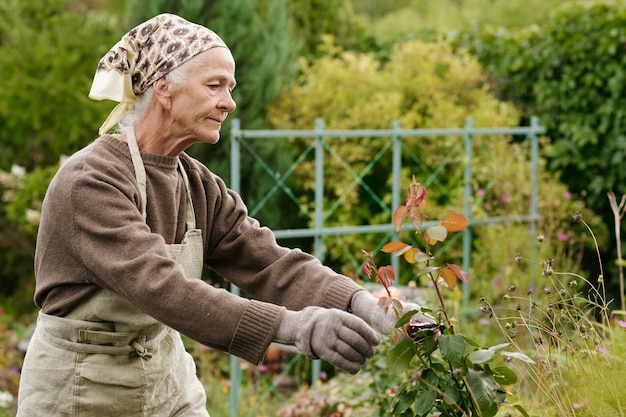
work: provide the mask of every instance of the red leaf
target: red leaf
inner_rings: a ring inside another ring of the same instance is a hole
[[[377,272],[377,276],[376,278],[377,282],[381,283],[387,289],[395,279],[395,271],[392,266],[388,265],[389,266],[384,266],[379,268]]]
[[[367,278],[371,279],[372,268],[370,264],[368,262],[364,262],[362,265],[362,270],[364,274]]]
[[[460,214],[453,213],[448,215],[442,220],[441,225],[445,227],[449,232],[458,232],[464,230],[469,224],[468,219],[464,216]]]

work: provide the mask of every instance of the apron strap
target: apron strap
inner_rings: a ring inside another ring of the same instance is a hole
[[[147,218],[146,209],[147,202],[146,181],[146,174],[145,167],[142,160],[135,135],[134,129],[132,126],[127,132],[127,138],[130,152],[135,172],[135,176],[138,183],[141,199],[141,210],[144,221],[145,222]]]
[[[196,224],[195,213],[191,197],[190,185],[189,181],[188,176],[185,170],[180,157],[178,159],[178,166],[184,181],[187,197],[187,208],[186,213],[187,231],[196,229]]]
[[[147,202],[147,191],[146,172],[137,143],[134,128],[131,127],[127,132],[127,137],[130,153],[134,168],[136,177],[139,187],[141,199],[141,210],[144,221],[145,222],[147,218],[146,210]],[[188,231],[196,229],[196,224],[195,213],[191,197],[190,185],[188,177],[183,165],[180,156],[178,159],[178,167],[183,178],[187,197],[186,222]]]

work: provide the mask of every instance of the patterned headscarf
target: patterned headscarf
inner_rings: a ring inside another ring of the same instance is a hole
[[[143,23],[129,31],[100,61],[88,96],[95,100],[107,99],[119,102],[99,130],[99,134],[104,134],[121,120],[133,107],[137,99],[151,84],[172,70],[200,53],[215,47],[227,47],[221,38],[208,28],[190,22],[174,14],[161,14]]]

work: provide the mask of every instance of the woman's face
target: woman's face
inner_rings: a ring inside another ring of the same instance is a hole
[[[236,84],[235,75],[235,63],[231,53],[227,48],[217,47],[208,50],[191,59],[188,63],[182,85],[172,92],[170,114],[176,129],[182,135],[194,142],[202,142],[215,143],[219,141],[221,127],[228,114],[236,109],[236,104],[232,98],[232,92]]]

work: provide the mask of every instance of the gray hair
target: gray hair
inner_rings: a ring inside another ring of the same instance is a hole
[[[118,133],[125,133],[144,117],[151,102],[153,97],[153,85],[150,85],[142,94],[137,97],[137,100],[132,110],[128,112],[118,124],[116,129]],[[171,83],[176,89],[181,88],[185,80],[188,68],[187,61],[165,75]]]

